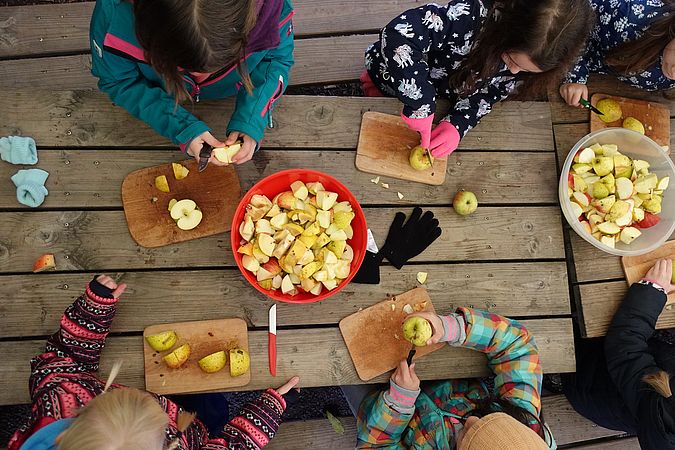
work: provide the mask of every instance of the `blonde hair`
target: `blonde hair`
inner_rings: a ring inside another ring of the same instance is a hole
[[[662,396],[666,398],[670,398],[673,394],[670,385],[670,376],[666,371],[661,370],[654,373],[643,376],[642,380],[649,385]]]
[[[78,414],[74,421],[62,435],[58,445],[58,450],[161,450],[165,449],[166,431],[170,418],[156,399],[148,392],[133,388],[121,388],[108,391],[122,364],[118,361],[113,367],[102,394],[91,400]],[[181,412],[178,418],[179,436],[171,442],[167,450],[172,450],[178,447],[180,434],[188,428],[194,419],[194,414]]]

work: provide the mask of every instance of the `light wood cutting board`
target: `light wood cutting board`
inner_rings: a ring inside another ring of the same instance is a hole
[[[241,348],[249,352],[247,328],[246,322],[241,318],[212,320],[153,325],[144,329],[144,357],[146,390],[159,394],[173,394],[195,392],[217,391],[226,388],[245,386],[251,381],[251,370],[238,377],[231,377],[229,371],[229,353],[227,365],[221,371],[210,374],[203,372],[198,365],[198,361],[203,357],[221,350],[228,351],[234,348]],[[162,358],[172,351],[158,352],[152,349],[145,340],[145,336],[154,334],[172,329],[178,334],[178,341],[172,350],[185,343],[189,343],[191,347],[191,353],[188,360],[184,365],[177,369],[168,368]]]
[[[400,361],[407,357],[412,345],[403,338],[401,326],[403,319],[408,315],[402,311],[405,304],[414,305],[427,302],[423,311],[436,312],[425,288],[417,288],[407,292],[383,301],[363,310],[353,314],[341,320],[339,324],[340,329],[358,374],[362,381],[367,381],[396,367]],[[440,343],[430,346],[418,347],[414,360],[441,348],[445,345]]]
[[[629,286],[635,282],[643,278],[648,271],[658,259],[675,259],[675,240],[667,242],[659,248],[649,253],[637,256],[626,256],[622,257],[622,264],[627,281]],[[675,303],[675,293],[671,293],[668,297],[667,304]]]
[[[422,171],[414,170],[409,163],[409,155],[412,148],[420,144],[419,133],[409,129],[399,116],[370,111],[363,114],[357,149],[356,167],[363,172],[432,185],[441,185],[445,181],[447,165],[447,158],[435,159],[433,167]]]
[[[218,166],[211,164],[201,173],[197,170],[197,164],[195,160],[180,162],[191,171],[183,180],[176,180],[173,174],[171,163],[137,170],[127,175],[122,184],[122,198],[125,215],[131,236],[140,245],[146,247],[158,247],[199,238],[229,231],[234,213],[241,197],[241,189],[238,176],[233,166]],[[169,200],[193,199],[204,215],[198,227],[188,231],[180,230],[170,215],[168,209]],[[155,176],[166,175],[171,192],[165,193],[158,190],[154,185]]]
[[[622,118],[614,122],[606,123],[601,120],[598,115],[591,113],[590,118],[591,131],[595,131],[601,129],[609,127],[622,127],[623,119],[630,116],[634,117],[642,122],[645,128],[645,135],[649,137],[661,146],[668,146],[667,155],[670,151],[670,112],[668,107],[658,103],[641,100],[596,93],[591,97],[591,105],[596,106],[597,102],[605,98],[610,98],[615,100],[621,105],[622,111]]]

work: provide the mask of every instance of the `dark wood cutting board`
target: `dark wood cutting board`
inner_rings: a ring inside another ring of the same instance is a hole
[[[420,144],[419,133],[409,129],[399,116],[370,111],[363,114],[357,149],[356,167],[363,172],[432,185],[442,185],[445,180],[447,165],[447,158],[435,158],[433,167],[422,171],[414,170],[409,163],[410,150]]]
[[[622,264],[627,282],[629,286],[635,282],[643,278],[656,261],[660,259],[675,259],[675,240],[667,242],[659,248],[651,252],[637,256],[626,256],[622,257]],[[675,302],[675,293],[671,293],[667,299],[667,304],[671,304]]]
[[[137,170],[127,175],[122,184],[122,198],[125,215],[131,236],[140,245],[146,247],[158,247],[230,231],[231,222],[241,197],[241,189],[238,176],[233,166],[218,166],[211,164],[200,174],[195,160],[189,160],[180,162],[191,171],[183,180],[176,180],[173,174],[171,163]],[[168,204],[171,199],[192,199],[203,213],[202,221],[196,228],[187,231],[179,229],[169,213]],[[158,190],[153,183],[158,175],[166,175],[171,192],[165,193]]]
[[[243,375],[236,377],[232,377],[229,372],[229,353],[227,357],[227,364],[223,369],[215,373],[205,373],[199,368],[198,360],[212,353],[223,350],[228,353],[230,349],[239,348],[249,351],[247,323],[243,320],[238,318],[151,325],[145,329],[143,337],[169,330],[175,331],[179,337],[173,349],[163,352],[158,352],[152,349],[144,338],[144,350],[145,382],[147,390],[158,394],[173,394],[195,392],[217,391],[222,389],[247,385],[251,378],[251,369]],[[191,353],[187,362],[178,369],[172,369],[166,366],[162,358],[172,350],[188,342],[191,348]]]
[[[670,112],[668,107],[658,103],[641,100],[596,93],[591,98],[591,105],[596,106],[597,102],[605,98],[610,98],[616,100],[620,105],[622,109],[622,118],[614,122],[606,123],[601,120],[598,115],[591,113],[590,118],[591,131],[595,131],[601,129],[609,127],[622,127],[623,119],[627,117],[634,117],[642,122],[645,128],[645,135],[649,137],[662,147],[665,146],[668,148],[667,155],[670,151]]]
[[[402,320],[408,315],[402,311],[405,304],[409,304],[413,307],[418,304],[425,304],[423,311],[436,312],[425,288],[416,288],[410,291],[390,298],[340,320],[339,326],[349,352],[359,376],[363,381],[367,381],[396,367],[406,357],[413,346],[402,337]],[[442,348],[445,344],[440,343],[430,346],[418,347],[414,360]]]

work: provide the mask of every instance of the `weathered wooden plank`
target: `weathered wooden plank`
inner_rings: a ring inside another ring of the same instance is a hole
[[[426,286],[438,312],[447,313],[462,305],[486,309],[506,316],[519,317],[570,314],[565,262],[550,263],[525,263],[453,265],[435,264],[422,267],[410,264],[399,271],[389,265],[381,269],[382,283],[378,285],[350,284],[334,298],[322,302],[303,305],[278,304],[278,323],[283,325],[336,324],[343,318],[390,296],[407,291],[417,286],[416,275],[420,269],[430,274]],[[113,332],[141,331],[161,318],[163,322],[179,322],[211,319],[215,307],[218,316],[243,318],[250,326],[267,327],[267,310],[273,302],[249,286],[237,269],[217,270],[118,273],[114,275],[117,281],[127,283],[129,287],[118,310]],[[57,274],[4,276],[0,285],[0,298],[12,298],[11,302],[0,303],[0,337],[35,336],[48,334],[58,321],[62,313],[95,274],[66,274]],[[456,293],[472,290],[471,299]]]
[[[596,93],[603,93],[658,102],[671,106],[671,116],[675,115],[675,101],[673,101],[673,92],[664,91],[656,92],[650,92],[638,89],[619,81],[614,77],[599,75],[592,75],[587,85],[589,90],[589,97]],[[589,122],[589,110],[571,107],[564,102],[557,89],[549,93],[548,97],[551,104],[551,109],[554,124],[568,123]]]
[[[25,135],[34,137],[39,145],[66,147],[105,147],[174,146],[121,108],[113,106],[106,95],[96,91],[52,91],[29,89],[0,91],[0,135]],[[395,98],[379,98],[310,96],[284,96],[275,108],[274,128],[267,131],[263,146],[269,148],[301,148],[356,149],[362,113],[371,110],[398,115],[401,103]],[[460,149],[554,151],[549,105],[545,102],[503,102],[461,141]],[[211,125],[216,136],[223,136],[234,103],[229,100],[198,103],[195,107],[195,114]],[[441,103],[439,115],[447,111],[448,103]]]
[[[267,331],[249,331],[249,347],[251,355],[252,382],[247,386],[235,390],[251,390],[277,386],[295,374],[302,376],[301,387],[324,386],[362,383],[358,377],[338,328],[322,328],[318,329],[282,330],[278,333],[277,346],[278,350],[277,377],[269,375],[267,349]],[[550,373],[575,371],[573,332],[571,319],[540,319],[521,321],[536,338],[544,371]],[[26,403],[28,399],[27,385],[30,359],[44,348],[44,340],[6,341],[0,343],[0,354],[6,355],[0,369],[0,375],[6,388],[0,391],[0,405]],[[468,349],[447,347],[419,360],[416,370],[421,379],[444,379],[489,375],[484,355]],[[110,337],[103,353],[100,373],[107,374],[115,360],[122,359],[125,364],[119,378],[120,383],[136,387],[143,387],[143,369],[142,336],[127,337]],[[391,374],[384,374],[370,381],[376,383],[387,381]]]
[[[625,438],[609,440],[605,442],[595,443],[572,447],[576,450],[640,450],[640,446],[637,437],[629,437]]]
[[[345,429],[345,434],[341,436],[335,434],[327,420],[321,419],[303,421],[285,422],[280,428],[278,433],[268,446],[272,449],[282,449],[286,450],[316,448],[319,443],[324,444],[329,442],[333,448],[351,448],[356,441],[356,420],[352,417],[339,417]],[[553,434],[558,445],[572,445],[595,439],[617,436],[624,433],[613,430],[602,428],[575,412],[564,396],[560,395],[555,395],[542,398],[542,407],[545,419]],[[633,438],[611,441],[619,450],[639,449]],[[610,448],[604,444],[592,444],[594,445],[573,448],[595,449]]]
[[[89,25],[94,2],[78,2],[80,3],[25,6],[0,7],[0,20],[5,22],[0,37],[0,58],[23,57],[34,55],[42,55],[60,52],[88,52],[90,48],[89,40]],[[293,19],[296,38],[301,38],[313,35],[345,34],[358,32],[375,31],[384,25],[399,12],[420,5],[416,0],[374,0],[368,3],[357,0],[323,0],[319,2],[311,0],[297,0],[293,2],[296,14]]]
[[[542,397],[542,409],[544,418],[552,433],[558,445],[568,445],[581,443],[585,441],[619,435],[624,433],[601,427],[577,413],[568,401],[565,396],[561,395]]]
[[[316,38],[295,41],[295,63],[290,73],[290,83],[294,85],[327,83],[357,79],[364,68],[364,54],[366,47],[376,40],[377,35],[353,35],[347,36]],[[24,88],[39,86],[56,90],[79,89],[96,89],[97,79],[91,73],[91,58],[89,54],[79,54],[77,55],[59,56],[0,61],[0,89],[15,87]]]
[[[581,309],[582,307],[583,324],[580,324],[584,337],[596,337],[605,335],[615,313],[623,300],[629,285],[624,281],[615,281],[613,282],[597,283],[579,286]],[[671,309],[664,309],[657,322],[656,329],[675,327],[675,310]]]
[[[603,280],[610,280],[623,279],[624,275],[620,257],[608,254],[596,248],[576,234],[573,230],[569,229],[570,240],[572,244],[573,256],[576,272],[577,282],[583,282]]]
[[[314,151],[267,150],[256,153],[253,162],[236,167],[244,192],[262,178],[284,169],[298,167],[322,171],[340,179],[357,195],[362,205],[379,204],[398,190],[405,194],[403,202],[410,204],[448,204],[457,190],[466,189],[477,193],[481,203],[496,204],[536,204],[557,202],[557,189],[549,180],[556,178],[554,153],[482,152],[457,152],[451,156],[446,184],[439,186],[430,186],[412,182],[381,178],[390,185],[390,191],[372,183],[373,175],[354,170],[353,162],[356,154],[352,151]],[[90,207],[121,207],[120,186],[125,176],[135,170],[172,161],[185,160],[183,154],[174,150],[121,150],[112,148],[103,150],[41,150],[39,166],[50,173],[46,186],[50,194],[41,207],[77,208]],[[0,208],[23,207],[17,202],[15,191],[9,187],[0,191]],[[16,166],[0,163],[0,179],[8,180],[17,170]]]
[[[348,417],[338,417],[344,428],[344,434],[337,434],[329,423],[327,419],[316,419],[304,421],[292,421],[283,423],[275,436],[265,448],[269,450],[295,450],[318,449],[347,449],[355,447],[357,439],[356,419],[351,416]]]
[[[35,259],[43,253],[54,253],[59,270],[108,270],[183,267],[216,267],[233,264],[228,233],[174,245],[151,249],[139,247],[131,240],[122,211],[67,211],[63,212],[23,212],[3,213],[0,231],[0,272],[24,272],[30,270]],[[432,208],[445,232],[433,245],[413,261],[445,261],[564,258],[560,213],[556,207],[485,207],[468,217],[459,216],[450,208]],[[366,219],[378,242],[383,242],[396,211],[403,208],[366,208]]]

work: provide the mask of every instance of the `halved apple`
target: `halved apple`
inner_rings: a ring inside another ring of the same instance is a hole
[[[252,256],[247,255],[243,255],[242,260],[242,266],[247,270],[255,274],[259,271],[260,267],[260,263]]]
[[[172,168],[174,176],[176,180],[181,180],[185,178],[186,178],[189,173],[189,169],[181,164],[177,163],[172,163]]]
[[[226,363],[226,356],[225,351],[219,351],[201,358],[198,362],[199,367],[206,373],[213,373],[217,372],[221,370],[225,367]]]
[[[261,233],[258,236],[257,242],[260,249],[265,255],[269,257],[272,256],[274,250],[276,246],[276,244],[272,236],[268,234]]]
[[[163,359],[168,367],[173,368],[173,369],[178,368],[187,362],[190,355],[191,351],[190,345],[186,343],[173,351],[167,355],[163,357]]]
[[[225,147],[217,147],[213,149],[213,154],[218,161],[230,164],[233,162],[232,159],[239,151],[241,149],[242,141],[238,141],[233,144]]]
[[[168,350],[174,346],[177,340],[177,335],[175,331],[172,330],[162,331],[162,332],[146,336],[146,340],[152,349],[159,352]]]
[[[172,219],[176,220],[178,228],[182,230],[191,230],[198,226],[201,221],[203,216],[201,212],[194,201],[189,199],[184,199],[179,201],[171,208],[170,213]]]
[[[160,175],[155,178],[154,183],[156,188],[162,192],[169,193],[170,191],[168,181],[165,175]]]
[[[316,195],[316,201],[319,208],[326,211],[332,208],[336,202],[338,197],[337,193],[325,191],[318,191]]]

